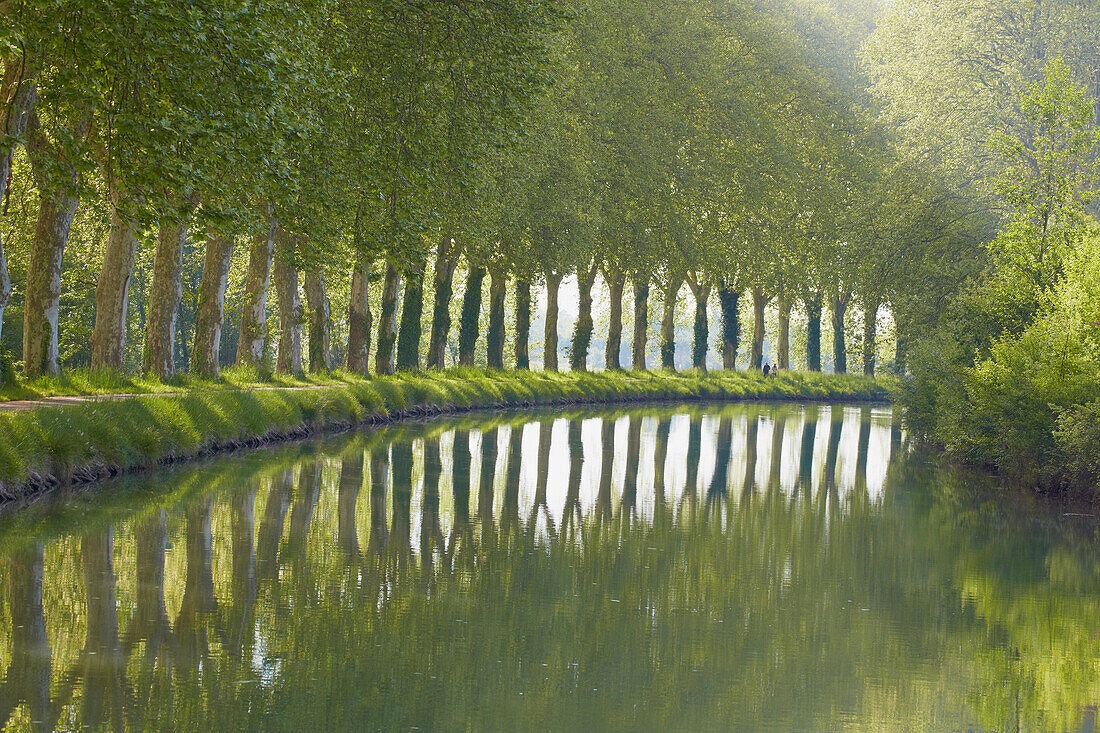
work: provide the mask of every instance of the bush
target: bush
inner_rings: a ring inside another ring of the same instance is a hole
[[[1061,412],[1056,419],[1054,434],[1058,457],[1062,463],[1065,478],[1075,486],[1083,488],[1089,488],[1100,493],[1100,400],[1083,405],[1075,405]]]

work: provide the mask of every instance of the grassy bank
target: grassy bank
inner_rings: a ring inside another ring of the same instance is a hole
[[[336,376],[330,383],[307,389],[242,390],[239,385],[198,383],[183,392],[98,401],[67,407],[43,407],[0,417],[0,496],[10,498],[57,486],[223,450],[412,415],[436,414],[482,408],[613,402],[770,399],[785,400],[889,400],[890,383],[858,376],[789,373],[768,380],[756,373],[637,372],[593,373],[493,372],[466,368],[441,372],[361,379]]]

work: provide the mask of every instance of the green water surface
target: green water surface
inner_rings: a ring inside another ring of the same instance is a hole
[[[888,407],[741,405],[468,415],[239,454],[99,485],[6,510],[0,517],[0,719],[8,730],[336,731],[390,730],[1089,731],[1100,694],[1100,542],[1092,511],[1015,494],[983,476],[949,469],[911,449]]]

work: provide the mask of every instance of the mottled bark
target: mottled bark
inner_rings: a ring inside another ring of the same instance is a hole
[[[301,353],[301,341],[304,313],[300,295],[299,276],[295,260],[294,244],[289,234],[280,228],[276,234],[274,268],[274,274],[280,326],[276,370],[279,372],[296,374],[302,371]]]
[[[397,313],[399,293],[401,282],[401,275],[395,264],[387,262],[383,285],[378,328],[377,346],[375,358],[375,373],[387,375],[393,374],[395,367],[395,349],[397,337]]]
[[[424,281],[423,270],[407,274],[406,278],[396,359],[396,368],[405,371],[420,371],[420,349],[422,330],[424,294]]]
[[[579,293],[578,316],[574,329],[570,351],[571,370],[583,372],[587,371],[587,359],[594,327],[592,313],[592,291],[598,270],[594,264],[589,270],[578,271],[578,289]]]
[[[484,267],[475,266],[470,268],[467,277],[461,313],[459,340],[459,364],[463,366],[473,366],[476,358],[476,347],[480,331],[480,316],[482,299],[483,283],[487,272]]]
[[[863,311],[863,370],[865,375],[873,376],[875,374],[877,351],[877,321],[880,304],[877,298],[870,297],[864,298]]]
[[[36,227],[27,262],[24,308],[23,351],[24,373],[28,378],[58,374],[58,323],[63,253],[79,202],[75,190],[77,179],[75,167],[61,160],[33,123],[27,149],[39,194],[39,207]],[[57,165],[65,168],[66,185],[56,185],[47,170]]]
[[[830,307],[833,332],[834,357],[833,364],[834,373],[847,373],[847,362],[845,316],[851,297],[851,293],[846,293],[839,296],[830,296]]]
[[[182,295],[183,248],[188,236],[187,221],[165,221],[160,225],[154,258],[152,282],[149,289],[147,318],[143,359],[143,371],[163,379],[175,373],[174,359],[176,326]]]
[[[515,363],[517,369],[525,370],[530,369],[529,347],[531,318],[531,283],[529,279],[521,277],[516,280],[515,288],[516,294],[516,330],[514,338]]]
[[[493,268],[490,274],[490,288],[489,319],[487,333],[487,364],[490,369],[503,369],[504,359],[506,306],[507,285],[509,276],[506,268]]]
[[[559,370],[558,353],[558,332],[560,284],[563,276],[558,273],[546,272],[547,302],[544,329],[544,348],[543,367],[545,371],[555,372]]]
[[[244,295],[236,360],[237,365],[257,366],[263,364],[267,339],[267,298],[274,255],[275,239],[278,223],[272,214],[272,209],[269,205],[266,209],[266,224],[254,235],[249,255],[249,265],[244,287]]]
[[[230,262],[235,242],[234,237],[218,233],[207,236],[201,283],[196,316],[195,337],[191,368],[194,373],[205,378],[217,378],[219,374],[219,359],[221,335],[224,319],[224,300],[227,287]]]
[[[643,275],[634,278],[632,282],[634,294],[634,330],[632,348],[632,368],[636,370],[643,370],[647,368],[647,360],[646,353],[648,340],[649,322],[649,299],[650,287],[648,275]]]
[[[812,372],[821,372],[821,355],[820,351],[821,343],[821,330],[822,296],[820,292],[808,292],[804,297],[804,301],[807,312],[808,321],[807,326],[807,369]]]
[[[22,139],[37,100],[37,89],[34,79],[36,68],[33,62],[24,56],[17,58],[13,55],[4,61],[3,104],[0,120],[0,131],[11,141]],[[0,336],[2,336],[3,314],[12,294],[12,286],[2,237],[0,237]],[[0,202],[5,201],[8,193],[15,147],[0,147]]]
[[[620,355],[622,343],[623,321],[623,296],[625,284],[625,275],[620,272],[612,272],[606,275],[610,301],[609,325],[605,349],[605,368],[609,370],[622,370]]]
[[[718,293],[723,322],[722,329],[722,350],[723,370],[736,370],[736,358],[739,347],[740,329],[739,310],[741,292],[734,286],[725,285],[717,289]]]
[[[309,368],[312,373],[326,374],[331,370],[330,356],[331,350],[331,307],[323,278],[319,273],[310,271],[305,275],[304,286],[309,314],[309,339],[308,344]]]
[[[693,368],[705,371],[707,367],[706,361],[709,348],[709,319],[708,308],[709,298],[712,287],[708,284],[689,281],[689,285],[695,298],[696,302],[693,335],[692,362]]]
[[[750,369],[758,370],[762,368],[763,358],[763,351],[765,336],[765,312],[767,304],[771,300],[771,296],[765,293],[763,289],[755,286],[752,290],[754,313],[754,326],[750,357]]]
[[[112,192],[111,226],[97,283],[95,323],[91,338],[91,369],[122,370],[125,345],[128,295],[136,254],[137,240],[134,235],[135,223],[120,212],[119,207],[120,194]]]
[[[457,254],[452,237],[448,234],[440,238],[437,248],[434,271],[434,287],[432,320],[427,362],[428,369],[441,369],[445,367],[445,352],[452,323],[450,307],[453,296],[453,278],[457,263]]]
[[[349,304],[348,321],[349,327],[347,365],[348,371],[354,374],[365,375],[369,372],[369,355],[371,339],[372,315],[369,305],[369,263],[365,255],[359,255],[357,262],[353,269]]]
[[[778,313],[777,358],[777,366],[785,371],[790,368],[790,361],[789,357],[790,349],[790,315],[792,303],[789,298],[781,296],[777,301]]]
[[[684,281],[682,278],[672,278],[666,288],[664,295],[663,313],[661,325],[661,367],[667,369],[675,370],[675,316],[677,300]]]

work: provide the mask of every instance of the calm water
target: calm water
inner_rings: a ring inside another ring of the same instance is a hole
[[[583,412],[485,415],[387,429],[226,458],[101,486],[0,516],[0,720],[11,730],[407,730],[1086,731],[1100,698],[1100,539],[1091,513],[1013,497],[981,477],[938,468],[909,449],[888,408],[738,405]]]

